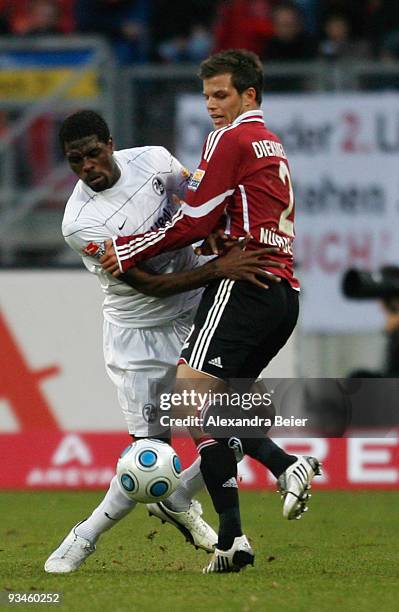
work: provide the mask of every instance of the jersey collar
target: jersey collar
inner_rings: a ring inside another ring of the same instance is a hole
[[[232,123],[232,125],[238,124],[244,121],[252,120],[256,120],[261,122],[264,123],[263,112],[261,109],[254,109],[256,110],[247,111],[238,116]]]

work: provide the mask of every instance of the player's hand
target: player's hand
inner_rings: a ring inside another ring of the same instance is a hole
[[[201,245],[195,248],[194,251],[197,256],[203,255],[204,256],[217,255],[221,255],[227,250],[238,243],[238,237],[233,237],[225,233],[223,229],[219,229],[208,236]]]
[[[275,247],[265,247],[251,251],[246,251],[242,246],[242,242],[234,246],[223,256],[214,263],[218,266],[218,270],[223,277],[233,280],[245,280],[250,282],[261,288],[268,289],[269,287],[269,282],[280,282],[281,278],[264,269],[269,267],[284,269],[286,265],[267,258],[268,255],[277,254],[281,251]],[[263,283],[259,280],[259,276],[266,278],[268,283]]]
[[[99,261],[103,269],[107,272],[115,277],[120,276],[121,272],[119,266],[112,240],[107,240],[104,245],[105,247],[105,253],[100,257]]]

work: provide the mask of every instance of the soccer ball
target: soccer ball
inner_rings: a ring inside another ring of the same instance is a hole
[[[142,439],[133,443],[125,449],[118,460],[116,472],[119,483],[125,493],[132,499],[139,502],[146,503],[163,500],[175,491],[178,485],[181,471],[180,459],[171,446],[164,442],[152,439]]]

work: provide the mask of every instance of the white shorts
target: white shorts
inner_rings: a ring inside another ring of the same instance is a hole
[[[190,330],[195,310],[182,315],[172,323],[162,326],[146,328],[126,328],[117,326],[105,320],[103,328],[103,348],[107,373],[117,388],[119,402],[126,420],[129,433],[138,437],[155,436],[169,434],[159,423],[158,397],[160,393],[171,393],[174,386],[177,362],[184,342]]]

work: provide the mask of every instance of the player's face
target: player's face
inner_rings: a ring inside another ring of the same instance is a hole
[[[203,81],[203,92],[206,103],[208,113],[213,123],[215,129],[224,127],[231,123],[242,113],[257,107],[254,97],[255,90],[252,87],[240,94],[232,84],[231,79],[231,74],[220,74]]]
[[[92,135],[78,140],[65,143],[65,154],[71,168],[76,175],[95,192],[100,192],[113,186],[120,176],[120,170],[113,157],[113,144],[111,138],[107,144],[100,141],[96,135]]]

